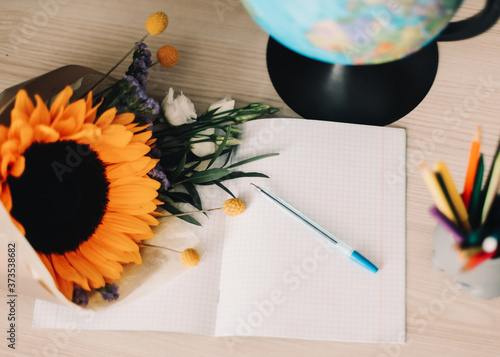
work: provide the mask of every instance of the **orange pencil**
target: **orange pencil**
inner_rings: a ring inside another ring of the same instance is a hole
[[[480,153],[480,146],[481,128],[482,127],[478,126],[475,133],[474,137],[471,143],[469,158],[468,162],[468,166],[462,197],[465,207],[467,208],[469,204],[477,169]]]
[[[469,259],[466,264],[462,267],[462,272],[466,272],[471,270],[478,266],[484,262],[492,258],[496,253],[496,251],[488,253],[487,253],[483,251],[483,252],[478,253],[469,258]]]

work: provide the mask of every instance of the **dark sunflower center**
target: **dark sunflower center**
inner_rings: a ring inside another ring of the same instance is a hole
[[[101,222],[108,202],[108,182],[105,175],[105,166],[94,151],[87,146],[71,141],[62,141],[47,144],[34,143],[25,153],[26,162],[24,174],[19,178],[9,177],[8,181],[11,191],[13,202],[12,216],[22,224],[26,231],[26,237],[36,251],[47,254],[56,253],[60,254],[76,250],[80,244],[89,239]]]

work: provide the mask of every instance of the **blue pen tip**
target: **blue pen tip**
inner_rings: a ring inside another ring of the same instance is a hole
[[[375,274],[378,270],[378,268],[372,263],[358,252],[357,251],[353,251],[350,257],[350,259],[354,261]]]

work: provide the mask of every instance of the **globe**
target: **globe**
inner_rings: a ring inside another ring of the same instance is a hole
[[[379,64],[400,59],[417,51],[437,37],[450,21],[463,0],[242,0],[245,7],[259,26],[278,42],[292,50],[310,58],[330,63],[349,65]]]

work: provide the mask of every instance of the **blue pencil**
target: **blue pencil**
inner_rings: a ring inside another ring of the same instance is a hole
[[[361,266],[374,273],[378,272],[378,268],[366,258],[347,244],[332,234],[315,222],[297,210],[281,199],[270,192],[252,183],[251,184],[259,193],[265,197],[276,206],[280,208],[307,228],[352,260]]]

